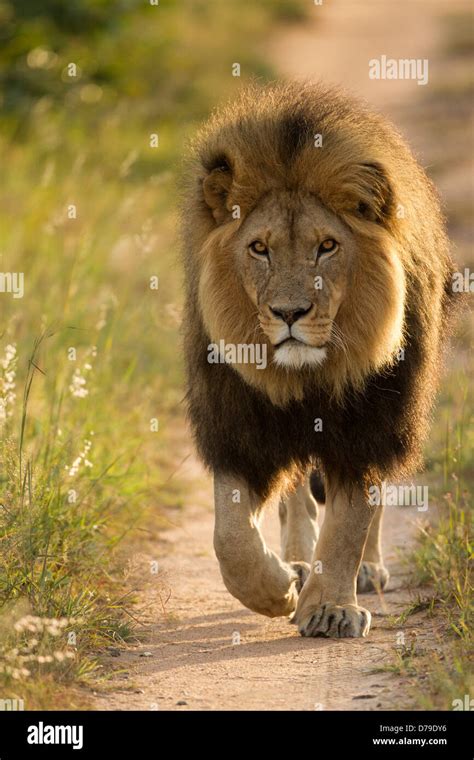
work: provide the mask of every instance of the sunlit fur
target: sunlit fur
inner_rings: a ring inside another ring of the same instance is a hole
[[[265,491],[276,472],[316,456],[341,461],[333,467],[352,467],[354,477],[369,470],[384,473],[413,467],[418,458],[437,381],[441,340],[451,308],[450,276],[453,269],[439,205],[433,186],[394,127],[343,92],[310,83],[247,89],[231,105],[219,108],[195,139],[185,173],[182,221],[186,293],[184,328],[189,408],[200,451],[213,469],[230,469],[246,476],[256,490]],[[309,233],[308,224],[298,227],[298,220],[318,214],[318,226],[339,225],[352,252],[341,271],[328,274],[328,298],[321,324],[331,324],[331,341],[318,354],[318,300],[312,318],[305,323],[315,361],[308,362],[305,347],[275,348],[275,322],[267,318],[262,298],[266,285],[256,281],[248,259],[244,257],[245,229],[264,209],[270,234],[287,212],[297,230],[293,267],[276,274],[275,289],[295,299],[303,281],[299,276],[306,264],[302,239]],[[246,432],[241,443],[228,434],[230,407],[237,402],[242,409],[241,429],[273,414],[269,427],[282,437],[288,427],[285,409],[294,417],[297,402],[307,406],[325,400],[327,414],[335,403],[343,430],[320,439],[318,452],[314,437],[286,443],[302,450],[284,453],[282,440],[273,454],[270,441],[258,440],[270,463],[251,447]],[[204,358],[207,344],[223,339],[228,343],[266,343],[271,360],[264,371],[252,365],[209,369]],[[385,405],[373,395],[389,386],[396,404]],[[349,441],[361,419],[365,422],[364,439]],[[322,134],[322,147],[315,147],[314,135]]]
[[[305,366],[317,366],[323,363],[327,355],[326,347],[320,348],[298,344],[286,344],[276,349],[274,359],[276,364],[283,367],[289,367],[293,369],[299,369]]]
[[[201,134],[196,147],[202,165],[195,168],[194,203],[187,207],[188,223],[191,232],[200,312],[211,340],[234,343],[265,340],[258,327],[254,306],[243,287],[242,272],[235,268],[235,259],[229,255],[233,239],[246,217],[269,191],[303,190],[315,196],[351,230],[358,248],[358,256],[351,274],[351,282],[337,319],[341,334],[347,338],[344,350],[332,351],[320,370],[320,380],[336,395],[341,395],[348,384],[361,389],[368,373],[389,364],[403,343],[403,321],[405,281],[414,267],[418,278],[428,257],[442,279],[445,266],[442,256],[438,261],[431,261],[437,228],[424,230],[428,204],[432,204],[431,187],[392,127],[380,118],[364,111],[354,112],[334,93],[312,91],[308,108],[318,109],[318,101],[331,103],[332,113],[326,104],[314,121],[323,138],[323,147],[303,146],[284,172],[275,136],[280,108],[285,107],[285,91],[269,91],[261,97],[251,90],[228,109],[219,112]],[[264,373],[249,365],[238,367],[246,381],[265,391],[277,403],[284,403],[302,395],[302,376],[270,363]],[[234,168],[229,194],[223,200],[223,220],[217,226],[210,210],[196,194],[206,174],[206,166],[213,167],[224,158]],[[301,102],[306,90],[289,89],[289,95]],[[228,209],[240,207],[240,219],[233,219]],[[431,320],[434,330],[441,315],[432,312]],[[358,210],[362,202],[368,209],[364,218]],[[403,205],[403,218],[399,216],[398,203]],[[380,214],[383,224],[373,221]],[[381,167],[380,173],[367,165]]]

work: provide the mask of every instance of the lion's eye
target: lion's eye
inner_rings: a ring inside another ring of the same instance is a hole
[[[268,249],[266,245],[259,240],[257,240],[252,242],[249,246],[249,250],[253,253],[258,255],[263,256],[268,254]]]
[[[329,253],[333,252],[337,249],[338,245],[337,241],[329,238],[325,240],[319,245],[318,252],[318,256],[325,253]]]

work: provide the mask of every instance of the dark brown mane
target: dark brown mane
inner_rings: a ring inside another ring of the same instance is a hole
[[[365,484],[385,478],[406,476],[421,463],[421,451],[438,382],[443,330],[453,309],[451,278],[453,269],[437,197],[431,184],[396,131],[383,119],[331,89],[295,84],[263,91],[252,90],[237,103],[218,113],[198,138],[187,176],[189,186],[183,205],[184,254],[187,292],[184,331],[189,415],[200,455],[214,472],[230,472],[245,479],[256,493],[266,498],[285,476],[315,465],[340,480]],[[232,165],[241,171],[238,200],[244,213],[272,183],[300,183],[318,194],[325,203],[356,228],[365,209],[358,207],[354,193],[362,192],[360,203],[370,205],[371,216],[363,220],[372,236],[378,226],[400,244],[407,283],[404,356],[381,371],[368,374],[361,389],[348,384],[336,402],[328,388],[305,374],[303,396],[279,407],[229,365],[207,363],[208,337],[201,316],[198,289],[200,275],[199,252],[214,227],[200,190],[204,176],[214,169]],[[365,174],[353,181],[343,197],[338,191],[343,161],[369,167],[373,193],[365,189]],[[316,128],[324,132],[326,152],[315,158],[308,151]],[[398,221],[396,211],[402,201],[406,218]],[[314,419],[322,418],[322,433],[314,432]],[[321,161],[319,174],[309,162]],[[258,107],[251,109],[252,98]]]

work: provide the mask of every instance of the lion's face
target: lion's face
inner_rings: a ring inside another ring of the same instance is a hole
[[[304,397],[305,384],[312,382],[322,384],[336,397],[341,398],[346,387],[362,388],[370,373],[391,366],[404,342],[405,276],[402,247],[385,222],[392,190],[380,164],[360,163],[339,168],[339,174],[327,171],[318,193],[301,183],[290,190],[278,185],[278,176],[271,187],[252,186],[246,176],[246,167],[217,167],[206,174],[202,183],[203,200],[212,213],[214,224],[208,218],[196,260],[196,276],[194,281],[204,328],[212,344],[260,347],[267,357],[266,366],[256,366],[252,358],[233,361],[234,368],[250,383],[264,392],[278,405]],[[305,165],[311,166],[312,154],[300,157]]]
[[[265,196],[257,208],[248,215],[233,242],[233,250],[246,292],[256,309],[260,326],[273,347],[275,364],[294,368],[322,363],[326,358],[329,345],[339,345],[341,340],[340,332],[334,320],[346,293],[350,268],[357,250],[353,234],[336,216],[326,209],[311,195],[276,190]]]

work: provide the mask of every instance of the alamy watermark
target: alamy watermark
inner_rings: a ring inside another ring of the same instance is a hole
[[[72,745],[72,750],[83,749],[83,725],[50,725],[40,721],[39,723],[28,726],[27,743],[33,745]]]
[[[463,699],[459,698],[452,700],[452,707],[453,711],[474,711],[474,700],[469,694],[465,694]]]
[[[414,485],[398,485],[388,484],[384,482],[381,487],[376,485],[370,486],[368,490],[369,502],[370,506],[416,506],[418,511],[423,512],[428,510],[428,486]]]
[[[225,363],[232,364],[255,364],[258,370],[267,368],[267,344],[237,344],[227,343],[222,339],[217,343],[212,343],[208,345],[208,355],[207,359],[209,364],[221,364]]]
[[[0,699],[0,712],[7,711],[24,711],[24,700],[15,698],[6,698],[4,699]]]
[[[15,299],[23,298],[24,294],[24,272],[0,272],[0,293],[7,293],[12,294]]]
[[[464,293],[474,292],[474,273],[470,269],[466,267],[462,272],[454,272],[452,276],[452,291],[455,293],[459,293],[466,292]]]
[[[385,55],[381,55],[379,59],[373,59],[369,60],[369,78],[380,80],[416,80],[418,85],[426,85],[428,82],[428,59],[395,59],[389,58]]]

